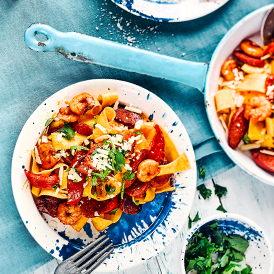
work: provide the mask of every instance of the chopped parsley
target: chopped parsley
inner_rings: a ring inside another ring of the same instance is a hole
[[[210,189],[206,188],[207,187],[203,184],[199,186],[198,185],[197,189],[202,197],[204,198],[202,199],[206,199],[210,197],[212,193],[212,191]]]
[[[45,126],[48,126],[53,120],[54,119],[51,118],[47,119],[47,120],[45,124]]]
[[[79,149],[86,150],[90,150],[86,147],[82,146],[72,146],[71,145],[70,150],[75,150]]]
[[[92,186],[96,186],[98,181],[98,180],[97,176],[92,176],[91,185]]]
[[[201,166],[199,166],[199,178],[205,179],[205,173],[206,173],[205,169]]]
[[[216,194],[219,198],[223,198],[221,197],[226,196],[227,192],[227,188],[225,187],[223,187],[217,184],[214,184],[215,192],[215,196]]]
[[[94,122],[93,126],[94,130],[97,123],[97,118],[98,117],[94,116]]]
[[[138,207],[139,203],[139,200],[135,200],[137,201],[134,201],[135,205],[137,205]]]
[[[134,131],[136,132],[132,132],[137,135],[142,135],[144,133],[140,131]]]
[[[51,187],[53,188],[51,189],[56,190],[58,188],[58,184],[57,183]]]
[[[65,138],[69,140],[73,138],[75,134],[75,133],[74,129],[70,127],[69,123],[65,122],[64,121],[64,126],[60,129],[56,131],[58,131],[64,133],[63,137],[64,135],[64,139]]]
[[[95,189],[93,196],[95,197],[99,196],[98,195],[96,188]]]
[[[107,193],[107,195],[113,194],[116,190],[116,187],[112,188],[111,185],[105,184],[105,189]]]
[[[104,170],[103,169],[99,171],[101,172],[99,173],[97,173],[93,172],[92,175],[93,173],[93,178],[96,177],[102,178],[101,179],[101,180],[104,184],[106,177],[107,179],[107,176],[111,173],[111,169],[107,168]]]
[[[207,237],[201,232],[193,234],[194,239],[188,245],[185,256],[185,265],[186,273],[192,270],[196,270],[197,273],[202,274],[212,273],[219,274],[252,274],[252,268],[248,265],[245,267],[239,263],[245,259],[244,251],[245,252],[249,245],[248,241],[243,237],[236,235],[230,235],[228,236],[222,235],[218,228],[218,221],[209,225],[210,230],[205,230],[207,234]]]
[[[199,217],[199,212],[197,212],[193,220],[191,218],[189,214],[188,219],[188,228],[191,228],[193,222],[196,222],[202,219]]]
[[[113,215],[117,212],[118,208],[114,209],[109,212],[109,214],[113,214]]]
[[[125,186],[125,182],[126,180],[130,180],[130,181],[134,179],[135,177],[135,172],[134,174],[131,170],[127,170],[124,175],[122,181],[121,195],[121,199],[123,199],[124,192]]]
[[[244,145],[245,144],[250,144],[251,142],[251,141],[247,133],[246,133],[243,138]]]

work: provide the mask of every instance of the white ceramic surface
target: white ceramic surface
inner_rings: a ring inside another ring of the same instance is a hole
[[[161,21],[173,22],[188,21],[194,19],[199,18],[208,14],[214,11],[223,5],[229,0],[218,0],[214,1],[202,0],[111,0],[115,3],[122,8],[133,14],[140,16],[144,18],[149,19],[156,21],[163,22]]]
[[[115,251],[111,255],[97,270],[108,273],[112,271],[130,268],[141,263],[162,251],[166,245],[174,239],[186,221],[193,202],[196,186],[196,164],[193,149],[188,135],[179,119],[169,106],[154,94],[136,85],[121,81],[100,79],[102,80],[91,80],[77,83],[61,90],[51,96],[40,105],[29,118],[22,130],[18,139],[14,152],[12,164],[12,188],[18,210],[25,225],[37,242],[48,252],[58,259],[63,260],[62,254],[71,248],[71,238],[86,245],[100,234],[93,229],[90,221],[87,226],[90,230],[84,229],[80,232],[73,231],[69,226],[64,227],[56,217],[57,227],[53,228],[49,224],[52,219],[49,215],[39,213],[36,207],[23,171],[24,167],[28,169],[30,160],[30,151],[34,146],[44,126],[46,119],[49,117],[74,96],[82,92],[89,92],[96,95],[111,90],[116,90],[119,95],[119,100],[133,105],[143,109],[146,114],[153,115],[153,120],[164,127],[172,139],[179,153],[186,152],[192,168],[181,174],[176,175],[175,180],[176,191],[174,191],[168,200],[170,207],[162,218],[151,218],[152,226],[148,227],[141,219],[143,225],[132,229],[129,235],[124,235],[121,245],[115,247]],[[70,241],[64,236],[67,231],[71,231]]]
[[[219,214],[211,216],[194,224],[193,225],[185,239],[182,250],[181,260],[182,274],[185,274],[184,259],[186,249],[191,238],[195,233],[199,232],[204,225],[212,223],[219,220],[220,222],[218,226],[222,234],[227,235],[233,234],[245,237],[249,243],[249,247],[245,253],[246,259],[242,262],[252,266],[252,274],[273,274],[273,250],[271,244],[269,240],[260,227],[255,223],[247,218],[240,215],[227,213],[225,214]]]
[[[259,32],[265,15],[274,5],[269,5],[251,13],[238,22],[223,38],[214,52],[209,68],[205,90],[205,102],[209,120],[214,133],[220,144],[229,157],[240,167],[251,175],[263,182],[274,186],[274,176],[256,165],[251,156],[250,152],[243,152],[239,149],[234,150],[229,147],[227,141],[227,136],[218,118],[216,111],[214,100],[214,96],[218,89],[218,81],[220,74],[220,69],[224,61],[228,58],[243,39],[252,36],[258,37],[256,41],[260,40]]]

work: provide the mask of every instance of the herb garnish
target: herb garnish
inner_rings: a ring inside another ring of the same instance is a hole
[[[251,142],[251,141],[247,133],[246,133],[243,138],[244,145],[245,144],[250,144]]]
[[[207,187],[203,184],[199,186],[198,185],[197,189],[202,197],[203,197],[203,199],[209,198],[211,196],[212,192],[210,189],[206,188]]]
[[[134,179],[135,177],[135,172],[134,174],[131,170],[127,170],[124,175],[122,181],[121,195],[121,199],[123,199],[124,192],[125,186],[125,182],[126,180],[130,180],[130,181]]]
[[[54,119],[51,118],[47,119],[47,120],[45,124],[45,126],[48,126],[53,120]]]
[[[140,131],[136,131],[132,133],[135,133],[133,134],[139,135],[143,135],[143,132]]]
[[[109,214],[113,214],[114,215],[118,209],[118,208],[114,209],[109,212]]]
[[[105,189],[107,193],[105,194],[109,195],[115,192],[116,191],[116,187],[112,188],[111,185],[105,184]]]
[[[64,121],[64,126],[60,129],[58,130],[56,130],[65,134],[64,137],[65,138],[69,140],[73,138],[75,134],[75,133],[74,129],[70,127],[69,123],[65,122]]]
[[[51,187],[53,188],[51,189],[56,190],[58,188],[58,184],[57,183]]]
[[[202,219],[199,217],[199,212],[197,212],[193,220],[191,218],[189,214],[188,219],[188,228],[191,228],[193,222],[196,222]]]
[[[205,174],[206,172],[204,168],[202,167],[204,166],[199,166],[199,178],[205,179],[203,178],[205,178]]]
[[[98,117],[94,116],[94,121],[95,121],[93,125],[94,130],[97,123],[97,118]]]
[[[86,147],[82,146],[72,146],[71,145],[70,150],[75,150],[79,149],[86,150],[90,150]]]
[[[99,173],[97,173],[93,172],[92,175],[93,173],[93,178],[96,177],[102,178],[101,179],[101,180],[104,184],[106,177],[107,179],[107,176],[111,173],[111,169],[107,168],[104,170],[103,169],[99,171],[101,172]],[[95,182],[95,179],[91,179],[94,180]]]
[[[138,207],[139,203],[139,200],[135,200],[137,201],[134,201],[135,205],[137,205]]]
[[[189,243],[186,253],[185,258],[185,265],[186,273],[194,269],[200,274],[214,273],[215,274],[252,274],[252,268],[248,265],[244,268],[240,263],[245,257],[244,253],[247,249],[249,245],[248,241],[243,237],[236,235],[232,235],[226,236],[221,234],[217,227],[219,222],[218,221],[209,225],[210,231],[207,239],[202,232],[197,233],[193,235],[194,240]],[[210,237],[210,242],[208,239]]]

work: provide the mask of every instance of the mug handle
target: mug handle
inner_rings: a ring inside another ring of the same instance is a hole
[[[115,68],[147,75],[168,80],[179,82],[194,87],[203,92],[208,68],[209,64],[182,60],[162,55],[113,42],[97,38],[74,32],[61,32],[45,24],[37,23],[27,28],[24,35],[26,45],[33,50],[47,52],[59,52],[69,59]],[[36,34],[43,34],[47,40],[42,42],[37,40]]]

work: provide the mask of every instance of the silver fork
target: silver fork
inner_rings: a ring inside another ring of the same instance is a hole
[[[54,274],[73,274],[80,273],[89,274],[103,262],[114,250],[112,242],[104,247],[105,243],[110,240],[105,234],[95,241],[91,243],[81,250],[75,254],[58,265],[58,266],[55,270]],[[97,252],[100,248],[104,248],[98,252]]]

